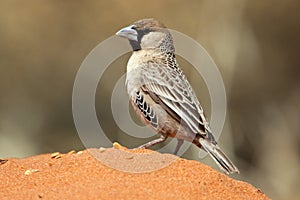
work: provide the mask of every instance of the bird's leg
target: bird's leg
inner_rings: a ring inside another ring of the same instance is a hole
[[[160,138],[154,140],[142,145],[138,147],[137,148],[137,149],[142,148],[148,148],[154,145],[164,142],[168,137],[166,134],[162,134]]]
[[[177,139],[177,145],[174,152],[174,155],[177,155],[178,152],[184,141],[185,140],[179,139]]]

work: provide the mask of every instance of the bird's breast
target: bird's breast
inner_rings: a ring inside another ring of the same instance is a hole
[[[132,96],[131,94],[135,92],[140,89],[142,85],[143,85],[141,81],[142,73],[142,69],[146,70],[145,69],[143,66],[147,65],[148,61],[152,59],[153,55],[154,54],[150,51],[147,51],[142,50],[138,51],[134,51],[132,55],[128,61],[127,65],[126,80],[126,84],[127,90],[130,96]]]
[[[141,76],[141,60],[140,56],[135,53],[137,52],[134,52],[128,61],[127,66],[126,79],[126,83],[127,91],[130,97],[132,97],[136,91],[138,91],[141,86],[142,86],[140,78]]]
[[[141,56],[135,52],[133,52],[133,53],[129,60],[128,59],[127,68],[127,73],[131,71],[133,71],[140,67],[141,60]]]

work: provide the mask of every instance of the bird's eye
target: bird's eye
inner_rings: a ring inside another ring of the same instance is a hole
[[[131,29],[136,30],[136,26],[132,26]]]

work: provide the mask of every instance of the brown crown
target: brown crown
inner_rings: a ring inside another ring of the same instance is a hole
[[[150,19],[142,19],[138,21],[137,21],[133,24],[137,27],[135,28],[166,28],[166,26],[162,23],[152,18],[148,18]]]

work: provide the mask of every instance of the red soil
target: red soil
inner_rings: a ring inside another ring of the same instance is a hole
[[[101,149],[90,149],[77,153],[73,151],[66,154],[48,154],[35,156],[22,159],[10,158],[0,160],[0,198],[3,199],[174,199],[249,199],[253,200],[258,199],[270,199],[258,189],[247,183],[235,180],[197,161],[187,160],[168,154],[162,154],[148,150],[129,150],[118,145],[117,148]]]

